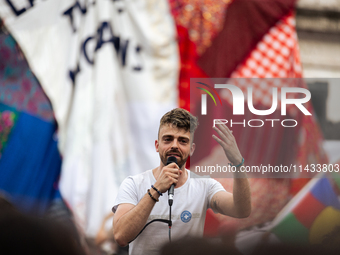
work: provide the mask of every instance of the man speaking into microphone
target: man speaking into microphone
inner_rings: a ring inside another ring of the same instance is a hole
[[[113,223],[113,232],[116,242],[121,246],[126,246],[130,242],[129,254],[135,255],[142,254],[147,255],[158,254],[160,246],[169,241],[169,226],[163,222],[154,222],[141,231],[147,223],[155,219],[169,220],[169,204],[172,204],[172,214],[171,238],[175,239],[187,236],[202,236],[207,208],[211,208],[216,212],[233,217],[240,218],[248,217],[251,211],[250,190],[248,181],[245,173],[237,173],[239,178],[234,178],[233,193],[226,192],[222,185],[217,181],[211,178],[190,178],[189,170],[185,168],[186,160],[195,151],[194,134],[198,124],[197,118],[184,109],[177,108],[167,113],[161,118],[158,136],[158,140],[155,141],[155,147],[160,157],[160,165],[153,169],[137,175],[126,178],[121,185],[113,209],[114,214]],[[234,137],[228,127],[223,124],[219,124],[214,128],[218,136],[213,135],[214,139],[222,146],[229,161],[238,168],[243,164],[244,160],[238,148]],[[168,190],[174,185],[174,192],[173,201],[171,201],[172,195],[168,195]]]

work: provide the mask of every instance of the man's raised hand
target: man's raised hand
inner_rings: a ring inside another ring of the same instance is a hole
[[[216,124],[216,126],[212,128],[217,132],[217,133],[219,137],[215,135],[211,136],[223,147],[225,154],[232,165],[237,165],[241,163],[242,161],[242,156],[239,150],[234,136],[233,135],[231,130],[224,124],[220,123],[221,124]]]

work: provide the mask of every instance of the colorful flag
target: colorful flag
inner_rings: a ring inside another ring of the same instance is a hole
[[[0,193],[4,193],[7,198],[22,212],[37,215],[44,215],[53,203],[61,200],[58,184],[61,167],[61,158],[57,148],[56,133],[57,125],[53,115],[53,110],[50,102],[45,94],[36,78],[30,70],[28,65],[22,54],[20,48],[12,36],[7,33],[2,33],[0,27]]]
[[[299,53],[298,39],[296,34],[294,9],[296,0],[279,0],[267,1],[255,0],[211,1],[190,1],[186,0],[174,1],[170,0],[176,23],[181,29],[179,33],[179,40],[182,66],[180,76],[180,106],[193,110],[194,100],[189,98],[190,78],[222,77],[244,78],[274,78],[278,81],[283,78],[297,78],[302,77],[302,70]],[[257,131],[248,127],[232,129],[240,149],[248,165],[259,165],[265,162],[273,165],[288,164],[294,164],[327,163],[327,158],[321,146],[323,138],[314,118],[303,118],[295,108],[287,110],[292,117],[298,117],[301,122],[300,128],[288,130],[279,127],[262,129]],[[290,179],[251,179],[252,195],[252,214],[246,219],[237,220],[220,215],[214,215],[222,222],[237,221],[240,228],[244,228],[272,220],[288,201],[293,186],[295,192],[301,188],[309,179],[301,179],[297,181]],[[268,84],[255,85],[256,91],[254,99],[256,109],[268,109],[271,104],[271,91],[272,85]],[[196,145],[195,155],[201,154],[202,158],[207,157],[207,150],[212,151],[217,147],[216,143],[210,141],[201,148]],[[233,179],[218,179],[228,191],[232,191]],[[221,95],[223,103],[231,108],[231,99],[230,94]],[[279,111],[275,111],[273,118],[277,119],[282,118]],[[307,109],[312,112],[312,106],[309,102]],[[208,157],[215,158],[212,152]],[[206,124],[200,122],[200,128]],[[204,135],[205,131],[196,136]],[[194,114],[199,115],[199,109]],[[211,128],[210,122],[206,128]]]
[[[275,234],[282,242],[302,244],[318,244],[322,243],[324,237],[331,232],[336,226],[340,226],[340,203],[329,179],[322,175],[313,179],[291,200],[272,222],[271,232]]]

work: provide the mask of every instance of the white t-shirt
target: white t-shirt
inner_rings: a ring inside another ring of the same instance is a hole
[[[194,174],[188,170],[188,178],[184,185],[174,190],[174,198],[172,208],[172,217],[171,240],[189,236],[202,236],[203,233],[206,211],[210,206],[210,201],[215,193],[225,190],[221,184],[215,180],[210,178],[193,178]],[[136,240],[129,244],[129,254],[136,255],[140,254],[147,255],[158,254],[160,248],[164,243],[169,241],[169,229],[167,224],[162,222],[153,222],[138,236]],[[151,169],[141,174],[134,176],[127,177],[121,185],[112,211],[115,212],[119,204],[126,203],[137,205],[151,187],[156,181]],[[159,199],[152,210],[147,222],[156,219],[169,219],[168,195],[166,191]]]

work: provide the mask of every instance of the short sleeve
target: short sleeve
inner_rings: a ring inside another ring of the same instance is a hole
[[[132,177],[127,177],[122,183],[119,189],[118,194],[115,201],[112,211],[115,213],[117,209],[119,204],[126,203],[136,205],[138,204],[138,198],[136,186],[134,181]]]
[[[222,191],[226,191],[223,186],[219,182],[214,179],[210,178],[208,178],[208,208],[210,208],[210,202],[213,197],[217,192]]]

